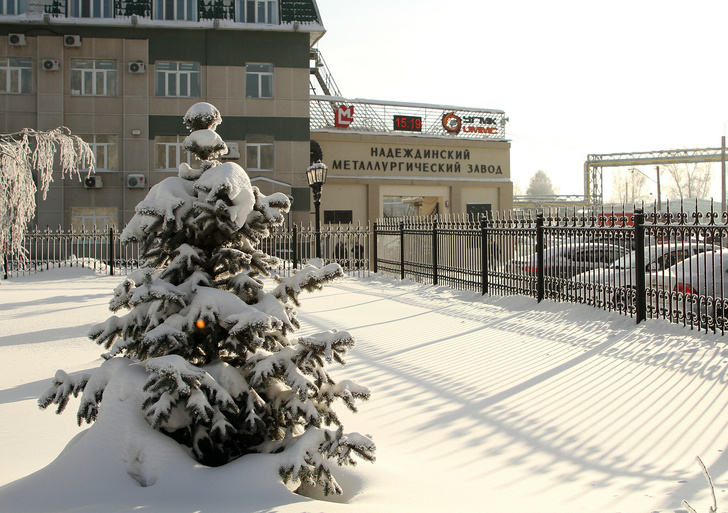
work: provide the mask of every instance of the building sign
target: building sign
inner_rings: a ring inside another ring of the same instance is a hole
[[[374,146],[361,144],[348,146],[345,151],[326,151],[329,155],[334,154],[330,161],[329,172],[349,176],[365,175],[396,176],[400,177],[413,176],[467,177],[476,180],[488,178],[502,179],[509,176],[508,153],[502,150],[487,150],[460,147],[456,148],[438,147]],[[345,153],[346,157],[342,158],[335,153]]]
[[[348,128],[353,121],[354,108],[353,104],[352,106],[340,105],[337,109],[335,113],[335,126],[339,128]]]
[[[461,117],[453,112],[443,114],[442,125],[446,132],[456,135],[461,132],[471,134],[498,134],[498,124],[496,119],[490,117],[472,116],[465,116]]]

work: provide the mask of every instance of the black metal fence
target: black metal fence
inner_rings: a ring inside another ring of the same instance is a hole
[[[379,220],[374,227],[374,270],[421,282],[500,295],[519,294],[536,298],[585,304],[631,316],[638,322],[648,318],[657,318],[709,331],[724,333],[728,325],[728,301],[725,294],[728,268],[728,218],[715,212],[671,212],[592,212],[526,216],[404,218]]]
[[[111,275],[128,273],[141,265],[139,243],[121,243],[119,231],[112,228],[98,231],[84,232],[65,231],[60,227],[56,230],[47,229],[43,230],[35,229],[26,233],[23,243],[25,258],[14,258],[8,255],[2,255],[2,274],[5,279],[31,274],[58,267],[83,267]],[[355,225],[326,225],[321,231],[323,263],[338,262],[347,273],[354,274],[368,273],[370,268],[371,229],[367,226]],[[294,225],[290,228],[281,227],[273,231],[270,237],[262,241],[261,250],[279,258],[279,264],[272,270],[275,274],[288,275],[315,255],[315,230],[314,226]]]
[[[423,282],[497,295],[519,294],[535,298],[584,304],[631,316],[639,322],[645,319],[658,319],[723,334],[728,327],[728,213],[672,211],[588,212],[480,217],[451,217],[380,219],[374,226],[326,225],[321,232],[323,263],[338,262],[348,274],[365,275],[371,270]],[[121,244],[116,230],[89,233],[37,230],[28,233],[24,241],[27,259],[19,260],[3,257],[4,277],[24,275],[53,267],[79,266],[110,274],[124,274],[140,266],[139,247],[135,244]],[[315,256],[315,226],[295,225],[276,229],[262,244],[261,250],[280,259],[273,273],[288,275]]]

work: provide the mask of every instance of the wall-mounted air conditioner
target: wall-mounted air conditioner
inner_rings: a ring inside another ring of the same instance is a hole
[[[56,71],[60,70],[60,61],[55,59],[43,59],[41,65],[43,70],[46,71]]]
[[[67,47],[78,47],[82,46],[82,40],[81,36],[77,35],[67,35],[65,36],[64,37],[64,46]]]
[[[143,61],[139,60],[134,62],[130,62],[128,65],[128,69],[129,73],[134,74],[141,74],[145,73],[146,69],[145,64]]]
[[[221,156],[222,159],[240,159],[240,154],[239,147],[238,143],[230,142],[232,143],[225,143],[228,149],[227,153]]]
[[[103,182],[100,176],[90,176],[84,179],[84,187],[90,189],[100,188],[103,187]]]
[[[11,46],[26,46],[26,39],[24,34],[10,33],[8,36],[8,44]]]
[[[127,187],[133,189],[138,189],[146,187],[146,179],[145,175],[141,174],[130,174],[127,178]]]

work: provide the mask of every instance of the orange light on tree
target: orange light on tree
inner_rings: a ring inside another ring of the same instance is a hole
[[[198,329],[204,329],[206,325],[205,320],[203,319],[198,319],[195,324]]]

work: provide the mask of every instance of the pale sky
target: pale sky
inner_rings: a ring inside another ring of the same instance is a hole
[[[583,166],[587,155],[686,148],[719,147],[728,123],[728,70],[726,63],[728,4],[725,0],[664,1],[622,0],[603,3],[568,0],[541,1],[485,0],[367,0],[317,0],[327,33],[318,45],[344,97],[451,105],[504,110],[510,119],[505,130],[511,142],[511,177],[525,190],[532,174],[540,168],[548,173],[561,194],[583,194]],[[716,181],[715,198],[720,201],[719,164],[715,169]],[[605,168],[605,190],[609,185],[609,168]]]

